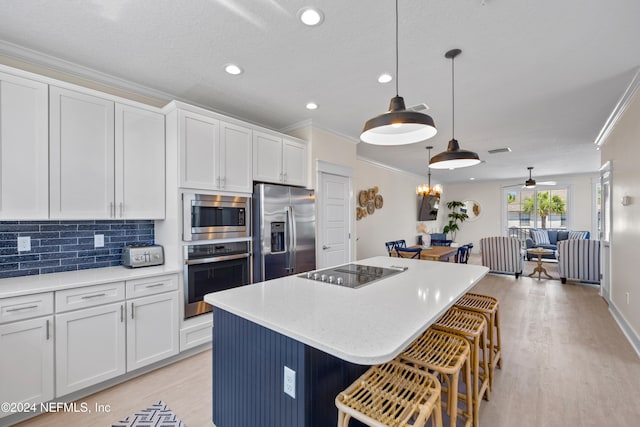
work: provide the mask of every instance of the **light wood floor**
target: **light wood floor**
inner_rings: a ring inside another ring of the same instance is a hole
[[[504,361],[502,370],[497,370],[491,401],[481,403],[479,425],[487,427],[534,427],[638,426],[640,418],[640,360],[612,318],[596,287],[574,284],[561,284],[559,280],[540,280],[523,277],[517,280],[512,276],[489,274],[473,290],[497,297],[500,301]],[[211,427],[211,352],[206,352],[83,399],[91,408],[95,402],[113,405],[110,414],[47,414],[23,423],[21,427],[45,427],[106,426],[158,400],[163,400],[190,427]]]

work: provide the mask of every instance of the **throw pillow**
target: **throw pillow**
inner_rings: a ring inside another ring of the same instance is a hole
[[[568,239],[586,239],[587,232],[585,231],[569,231]]]
[[[548,234],[546,230],[533,230],[533,228],[530,232],[532,238],[533,238],[535,246],[536,245],[549,245],[550,243]]]

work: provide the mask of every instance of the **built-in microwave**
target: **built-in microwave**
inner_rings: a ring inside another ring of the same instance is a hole
[[[247,197],[197,194],[183,193],[183,241],[226,239],[242,237],[250,237],[250,211],[251,199]]]

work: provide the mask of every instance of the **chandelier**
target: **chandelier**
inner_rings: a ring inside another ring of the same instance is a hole
[[[416,194],[422,196],[430,196],[428,195],[438,196],[442,193],[443,189],[441,185],[437,184],[433,187],[431,187],[431,181],[430,183],[431,174],[429,164],[428,166],[428,184],[423,184],[419,185],[416,189]],[[433,146],[427,146],[426,148],[428,151],[429,158],[431,159],[430,152]]]

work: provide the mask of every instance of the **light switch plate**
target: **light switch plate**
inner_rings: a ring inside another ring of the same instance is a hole
[[[290,396],[295,399],[296,398],[295,394],[296,388],[296,372],[288,367],[284,365],[284,393]]]
[[[19,236],[17,239],[18,252],[20,252],[31,251],[31,247],[30,236]]]
[[[94,248],[99,248],[104,247],[104,235],[102,234],[97,234],[95,235],[94,236]]]

